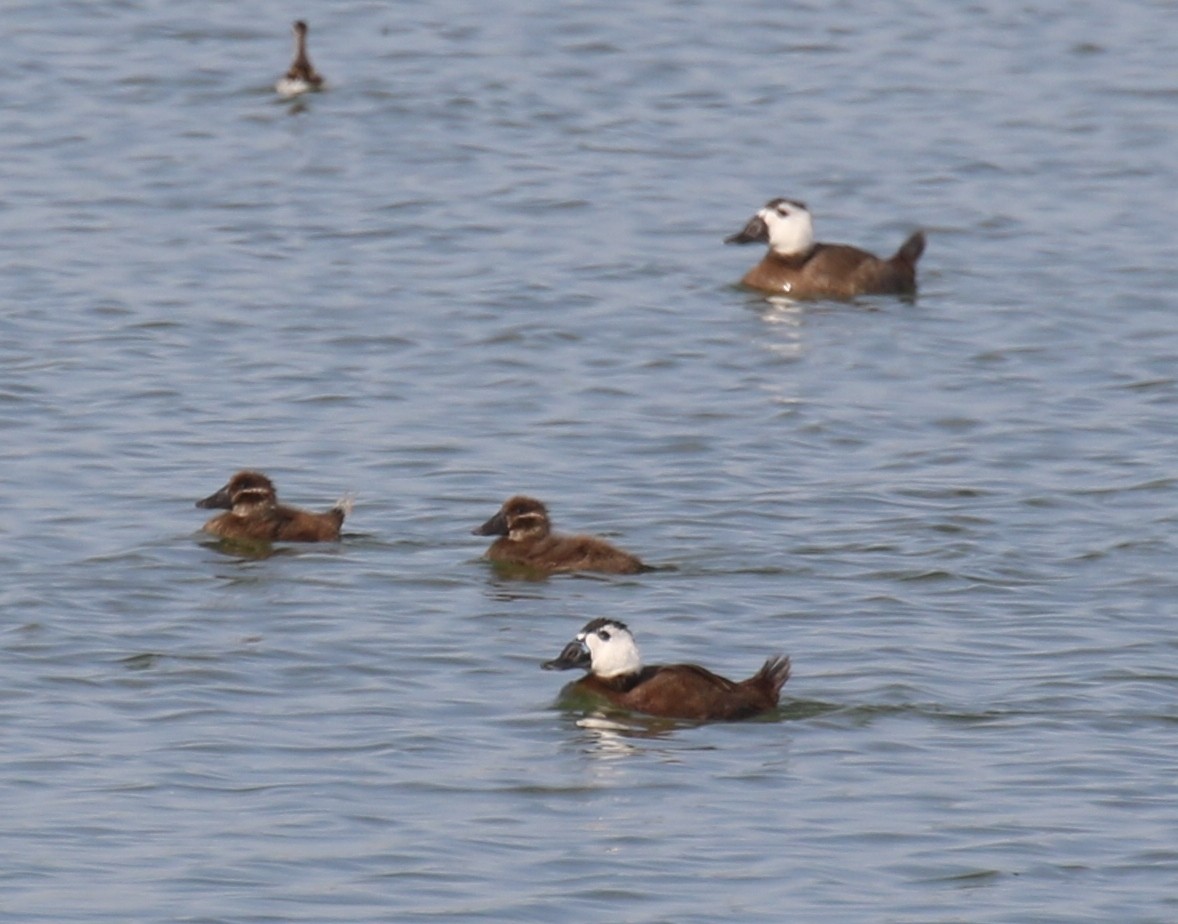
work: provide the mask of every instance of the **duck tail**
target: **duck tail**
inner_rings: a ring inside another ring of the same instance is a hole
[[[753,679],[755,684],[771,695],[773,702],[778,700],[782,688],[789,678],[791,671],[791,664],[788,656],[776,655],[768,659]]]
[[[340,498],[332,508],[330,512],[337,516],[341,524],[352,512],[354,508],[354,496],[349,493]]]
[[[926,240],[923,231],[917,231],[912,234],[901,246],[889,262],[896,264],[904,264],[914,268],[925,248]]]

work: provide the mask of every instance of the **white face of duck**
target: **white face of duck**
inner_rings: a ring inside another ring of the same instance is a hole
[[[757,214],[766,227],[769,246],[774,252],[786,256],[804,253],[814,245],[814,238],[812,217],[805,205],[791,200],[777,199],[767,204]]]
[[[811,215],[805,205],[793,200],[779,198],[770,201],[750,219],[741,231],[725,239],[726,244],[768,243],[772,252],[784,257],[788,257],[806,254],[814,246],[814,235]]]
[[[620,623],[607,621],[592,628],[588,627],[578,635],[578,639],[586,646],[590,655],[592,673],[603,678],[607,678],[639,672],[642,666],[640,654],[634,639],[628,628]]]

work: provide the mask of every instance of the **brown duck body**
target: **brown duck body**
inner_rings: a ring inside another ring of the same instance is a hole
[[[635,556],[595,537],[584,535],[563,535],[552,532],[545,505],[536,499],[520,495],[509,499],[497,513],[481,526],[472,531],[475,535],[499,535],[484,555],[490,561],[517,565],[543,572],[564,572],[587,571],[621,574],[635,574],[651,569]]]
[[[339,539],[346,512],[338,508],[322,513],[309,512],[286,506],[276,504],[267,508],[255,510],[243,515],[232,512],[227,512],[211,519],[203,526],[203,530],[224,539],[305,542],[334,541]]]
[[[737,720],[751,717],[774,708],[778,705],[781,689],[788,678],[790,667],[788,657],[775,657],[767,660],[758,673],[737,683],[697,665],[687,664],[645,666],[638,673],[605,679],[589,674],[569,685],[569,692],[599,697],[622,709],[663,717],[702,720]]]
[[[248,470],[236,473],[222,489],[195,504],[202,508],[229,508],[227,512],[210,519],[202,528],[208,533],[228,540],[311,542],[339,540],[342,525],[351,508],[351,502],[346,499],[322,514],[279,504],[272,482],[262,473]]]
[[[743,285],[764,292],[808,300],[826,298],[843,300],[870,294],[913,294],[916,290],[916,263],[925,246],[924,235],[916,231],[891,258],[884,260],[851,245],[816,243],[809,252],[801,255],[782,255],[770,250],[759,263],[747,272],[741,281]]]
[[[601,540],[591,536],[550,534],[532,539],[514,540],[509,537],[502,537],[496,540],[486,552],[486,558],[492,561],[515,564],[539,570],[556,572],[592,571],[605,573],[632,574],[650,570],[638,558]]]

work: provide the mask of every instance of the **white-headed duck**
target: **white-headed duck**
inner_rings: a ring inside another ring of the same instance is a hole
[[[775,708],[778,704],[781,690],[790,675],[790,659],[782,655],[771,656],[754,676],[736,683],[694,664],[655,665],[644,666],[632,634],[625,624],[613,619],[599,618],[589,622],[555,659],[544,663],[544,669],[557,670],[585,668],[588,674],[566,687],[566,693],[583,694],[602,699],[616,707],[655,716],[696,720],[734,720],[748,718]]]
[[[764,292],[794,299],[850,299],[861,295],[884,294],[913,294],[916,290],[916,265],[925,247],[925,236],[919,231],[912,234],[892,257],[884,260],[854,246],[815,242],[811,213],[803,203],[779,197],[770,201],[751,218],[743,229],[724,241],[731,244],[766,243],[770,246],[762,261],[746,273],[742,285]]]

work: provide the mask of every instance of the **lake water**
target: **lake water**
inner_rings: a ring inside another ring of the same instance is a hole
[[[1178,304],[1178,8],[1172,3],[842,2],[326,3],[300,10],[269,0],[194,5],[99,0],[6,7],[0,142],[0,435],[0,730],[0,913],[17,922],[517,921],[1170,922],[1178,919]],[[795,665],[778,712],[746,724],[602,723],[557,706],[562,676],[538,668],[594,616],[629,622],[649,661],[694,661],[739,678],[782,650]],[[929,235],[918,299],[776,305],[732,285],[761,253],[721,243],[771,196],[805,199],[822,238],[889,253],[917,226]],[[511,580],[490,570],[471,531],[517,491],[546,499],[558,529],[600,534],[666,569],[640,576]],[[194,504],[243,466],[268,471],[287,502],[322,510],[347,491],[357,496],[343,542],[249,557],[209,544]],[[331,90],[292,105],[274,98],[296,14],[310,18],[312,56]]]

